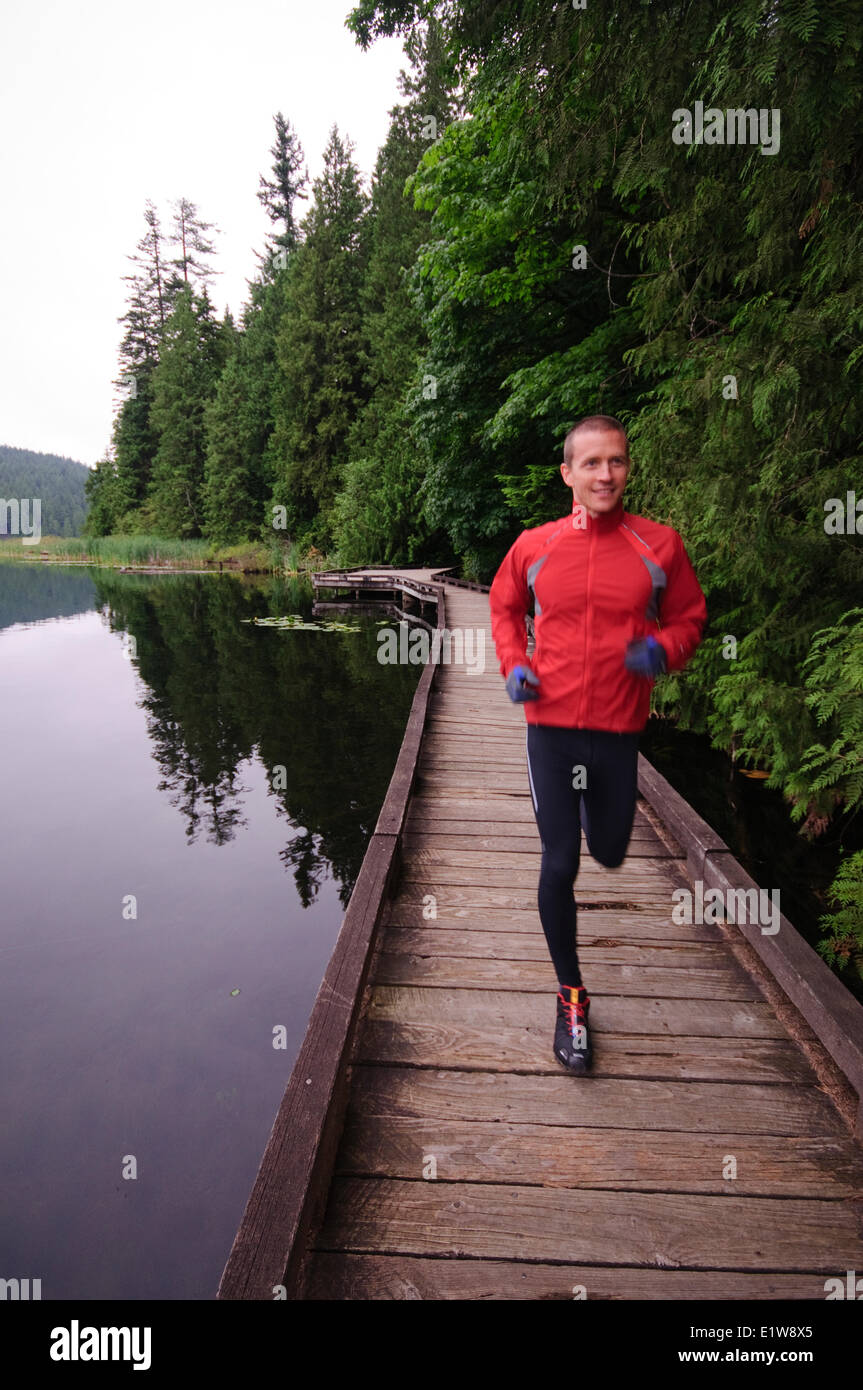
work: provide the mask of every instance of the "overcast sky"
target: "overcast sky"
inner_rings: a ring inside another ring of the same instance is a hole
[[[355,158],[367,181],[388,127],[388,109],[400,100],[396,75],[407,63],[399,40],[379,40],[364,54],[344,25],[354,0],[63,0],[26,0],[0,15],[2,141],[0,145],[0,305],[0,443],[68,456],[93,465],[105,452],[119,395],[113,386],[128,287],[121,278],[133,268],[127,259],[144,233],[144,200],[153,199],[168,230],[171,200],[185,195],[219,229],[212,296],[220,316],[227,305],[237,318],[271,224],[256,196],[261,172],[270,177],[275,113],[280,109],[298,132],[312,178],[319,173],[331,123],[356,142]]]

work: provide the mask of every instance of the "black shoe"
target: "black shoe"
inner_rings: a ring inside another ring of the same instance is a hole
[[[562,986],[557,996],[557,1017],[554,1044],[555,1057],[563,1065],[573,1072],[584,1074],[591,1065],[592,1056],[588,1028],[588,1017],[590,1000],[585,987],[570,987]]]

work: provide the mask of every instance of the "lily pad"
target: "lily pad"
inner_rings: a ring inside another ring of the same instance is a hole
[[[245,619],[241,621],[259,626],[270,627],[282,630],[303,630],[353,632],[361,632],[361,626],[336,621],[310,622],[306,621],[301,614],[291,614],[281,617],[257,618]]]

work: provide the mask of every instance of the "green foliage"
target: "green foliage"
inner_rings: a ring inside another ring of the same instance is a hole
[[[185,538],[202,534],[204,509],[201,496],[205,455],[204,411],[222,365],[224,349],[206,292],[200,298],[186,287],[178,292],[176,305],[166,326],[159,363],[153,374],[153,401],[150,417],[160,439],[147,499],[158,531],[161,535]]]
[[[831,887],[829,896],[836,905],[836,910],[821,917],[821,924],[827,935],[826,940],[819,944],[819,950],[828,964],[843,968],[853,959],[859,974],[863,975],[863,849],[846,859],[841,865]]]
[[[71,537],[80,534],[86,516],[88,501],[87,487],[91,478],[91,470],[81,463],[68,458],[0,444],[0,499],[40,499],[42,532]],[[6,524],[5,510],[0,516],[0,524]],[[5,540],[0,534],[0,544]]]
[[[801,666],[805,673],[806,703],[818,725],[823,726],[822,739],[806,748],[799,766],[788,778],[788,790],[798,800],[791,814],[799,820],[805,807],[810,817],[818,814],[828,817],[839,802],[851,810],[863,805],[863,625],[863,607],[845,611],[830,628],[816,632],[811,643],[811,652]]]
[[[207,444],[202,501],[205,534],[217,545],[226,545],[248,538],[256,507],[253,467],[254,458],[248,437],[241,429],[246,416],[245,382],[235,355],[225,366],[213,398],[205,405],[204,422]]]
[[[409,44],[415,75],[402,74],[402,91],[409,101],[392,109],[388,137],[378,157],[366,227],[368,258],[361,291],[364,337],[360,358],[367,401],[359,412],[348,439],[348,459],[332,512],[332,531],[342,564],[410,563],[420,552],[436,545],[422,505],[423,459],[411,403],[421,382],[421,359],[427,343],[419,308],[409,290],[408,276],[429,226],[429,215],[415,208],[405,189],[435,130],[446,126],[452,105],[439,77],[440,34],[435,28]]]
[[[323,174],[314,183],[314,203],[303,223],[304,240],[293,256],[286,286],[289,290],[278,333],[276,351],[281,374],[274,414],[275,422],[269,452],[274,464],[273,504],[286,507],[289,534],[318,542],[329,539],[329,516],[347,459],[347,438],[363,399],[360,357],[363,335],[359,298],[364,266],[361,222],[366,203],[349,143],[343,142],[334,126],[325,152]]]

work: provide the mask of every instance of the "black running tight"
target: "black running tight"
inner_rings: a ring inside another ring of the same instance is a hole
[[[578,871],[582,825],[590,853],[600,864],[613,869],[621,864],[628,846],[634,815],[637,786],[638,733],[619,733],[556,726],[527,724],[527,760],[533,806],[542,846],[542,855],[538,897],[539,915],[560,985],[577,985],[581,983],[576,947],[577,910],[572,888]]]

